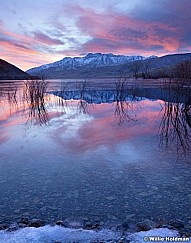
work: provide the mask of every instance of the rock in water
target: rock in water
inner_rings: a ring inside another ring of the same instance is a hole
[[[154,221],[147,219],[142,222],[139,222],[137,225],[141,231],[147,231],[155,228],[158,227],[158,223],[157,225]]]

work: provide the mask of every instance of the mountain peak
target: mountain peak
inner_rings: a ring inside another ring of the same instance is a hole
[[[92,57],[99,56],[103,54],[101,53],[88,53],[85,57],[87,58]]]

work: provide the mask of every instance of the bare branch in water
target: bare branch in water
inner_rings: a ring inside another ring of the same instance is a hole
[[[161,146],[167,149],[171,148],[175,148],[178,156],[179,157],[187,155],[191,148],[191,105],[188,104],[176,103],[165,102],[162,108],[163,115],[161,121],[159,129],[160,141],[160,146]]]
[[[125,121],[136,121],[136,119],[131,117],[130,114],[133,108],[133,98],[132,96],[132,100],[127,100],[128,96],[127,81],[128,79],[122,74],[124,73],[120,73],[119,77],[116,78],[115,85],[115,95],[114,100],[115,100],[114,104],[115,108],[115,116],[118,117],[119,121],[118,124],[120,125]]]
[[[24,88],[23,99],[24,103],[27,102],[28,114],[28,121],[34,122],[41,125],[44,124],[45,124],[49,121],[49,117],[45,106],[45,98],[48,86],[48,82],[43,79],[41,80],[34,80],[26,81],[24,84]]]

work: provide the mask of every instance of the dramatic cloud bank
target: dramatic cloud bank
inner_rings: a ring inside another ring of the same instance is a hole
[[[0,46],[1,58],[6,60],[16,65],[25,70],[31,67],[61,59],[65,56],[78,56],[82,53],[95,52],[111,52],[117,54],[164,55],[169,53],[184,52],[191,52],[191,36],[189,32],[191,19],[190,12],[191,4],[191,0],[163,0],[159,1],[151,0],[144,1],[140,0],[119,1],[113,0],[99,1],[82,1],[56,0],[26,1],[18,0],[16,5],[14,0],[9,0],[1,2],[0,32]]]

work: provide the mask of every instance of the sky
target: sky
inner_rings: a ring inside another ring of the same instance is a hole
[[[24,70],[44,64],[60,60],[67,56],[83,56],[90,52],[95,53],[97,52],[130,55],[141,55],[145,56],[156,55],[160,56],[173,53],[180,53],[191,52],[191,32],[190,28],[191,22],[191,0],[37,0],[7,0],[1,1],[0,30],[0,58],[9,62]]]

